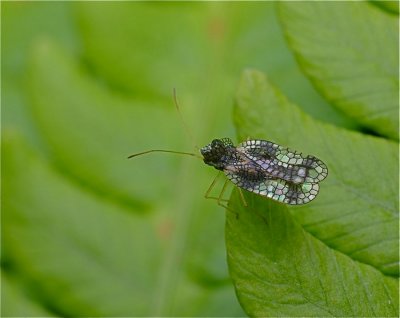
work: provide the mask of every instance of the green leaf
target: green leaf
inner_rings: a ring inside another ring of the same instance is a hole
[[[52,315],[49,311],[44,308],[40,307],[38,303],[34,301],[32,296],[27,293],[16,280],[15,277],[11,277],[2,270],[1,277],[1,286],[2,290],[1,297],[1,316],[4,317],[51,317]]]
[[[166,2],[157,4],[141,3],[89,3],[80,2],[76,4],[76,13],[84,41],[85,54],[90,62],[95,65],[98,72],[102,74],[107,74],[107,79],[115,86],[123,88],[126,92],[153,99],[163,97],[169,101],[171,97],[171,86],[179,85],[179,90],[188,90],[195,79],[206,68],[211,52],[205,49],[209,46],[207,42],[207,35],[202,28],[207,18],[207,7],[201,4],[189,5],[182,5],[178,3]],[[177,69],[177,65],[186,71],[181,73]]]
[[[164,97],[170,102],[171,85],[177,88],[178,93],[190,92],[195,98],[198,107],[205,108],[204,104],[213,104],[213,115],[219,110],[223,110],[222,103],[230,103],[237,77],[244,67],[254,67],[266,71],[288,95],[301,103],[307,111],[323,120],[348,127],[354,127],[356,123],[340,113],[320,96],[301,72],[286,44],[276,16],[275,4],[271,2],[242,2],[238,3],[200,2],[188,4],[167,2],[154,4],[149,2],[94,3],[81,2],[75,6],[83,40],[84,52],[92,68],[111,85],[135,96]],[[220,94],[224,98],[218,102]],[[206,95],[211,97],[204,102]]]
[[[153,147],[168,145],[170,140],[181,140],[181,127],[171,100],[170,109],[166,109],[166,105],[156,104],[141,100],[125,98],[105,89],[92,80],[84,69],[69,55],[52,41],[42,38],[34,47],[31,62],[29,86],[34,119],[57,165],[69,175],[101,195],[106,196],[139,210],[147,207],[147,202],[166,195],[162,188],[169,186],[173,173],[164,167],[178,162],[173,156],[165,156],[162,161],[149,158],[140,168],[126,157],[132,153],[149,149],[149,144]],[[132,180],[145,178],[152,180],[156,179],[163,185],[155,188],[151,183],[139,183]],[[164,120],[176,125],[160,125]]]
[[[3,128],[9,127],[14,130],[18,125],[18,129],[24,132],[28,140],[40,147],[40,143],[37,132],[31,119],[31,115],[29,109],[29,99],[26,89],[26,79],[29,50],[33,41],[44,34],[55,38],[59,41],[62,41],[65,47],[72,51],[77,51],[79,41],[76,36],[74,23],[71,17],[71,5],[65,2],[35,2],[25,2],[24,4],[13,2],[3,2],[1,16],[2,29],[5,30],[2,39],[2,60],[1,64],[2,70],[2,108],[3,114],[1,123]]]
[[[391,141],[345,130],[331,125],[318,122],[302,112],[296,105],[290,103],[265,77],[262,73],[255,71],[247,71],[243,74],[238,92],[234,118],[241,141],[248,137],[265,139],[304,153],[314,155],[325,162],[329,171],[327,179],[320,183],[320,195],[312,202],[302,206],[289,206],[289,210],[306,230],[329,246],[361,262],[372,265],[385,274],[399,275],[398,192],[398,145]]]
[[[399,15],[399,2],[397,1],[384,1],[370,0],[369,2],[379,7],[389,13]]]
[[[333,250],[305,231],[291,216],[286,206],[250,193],[244,194],[248,206],[244,207],[236,190],[231,202],[232,208],[239,214],[229,213],[226,224],[226,238],[230,271],[240,303],[248,315],[254,317],[275,317],[279,316],[290,317],[298,316],[315,317],[398,317],[398,279],[385,276],[379,271],[370,266],[355,261],[339,252]]]
[[[399,123],[398,118],[399,81],[398,76],[398,49],[399,45],[398,26],[398,17],[387,14],[376,7],[366,2],[305,2],[299,3],[283,2],[279,4],[281,21],[285,29],[287,38],[303,70],[310,78],[316,87],[328,100],[348,115],[379,134],[398,140]]]
[[[187,261],[182,252],[185,242],[184,234],[186,227],[171,222],[180,215],[146,217],[105,198],[101,198],[88,189],[71,181],[39,156],[17,135],[6,133],[3,137],[4,156],[3,163],[7,168],[3,173],[2,244],[6,247],[3,252],[10,265],[26,283],[31,286],[36,299],[65,316],[137,316],[210,315],[214,312],[221,312],[230,315],[240,315],[241,311],[234,301],[231,284],[225,273],[216,273],[214,277],[225,277],[224,281],[211,285],[199,278],[195,279],[188,274]],[[170,275],[178,281],[171,290]],[[180,240],[178,245],[174,237]],[[221,241],[214,237],[214,242]]]
[[[157,278],[144,269],[156,268],[161,254],[161,243],[154,232],[154,227],[144,219],[92,195],[75,187],[41,160],[16,136],[6,136],[4,142],[5,151],[4,162],[7,169],[4,173],[4,225],[3,241],[7,248],[7,255],[25,276],[37,284],[37,292],[42,298],[49,299],[53,306],[63,311],[64,315],[73,315],[77,313],[82,316],[125,315],[132,313],[143,315],[151,310],[151,303],[144,300],[143,295],[151,294]],[[145,246],[147,252],[139,257],[134,253]],[[128,300],[142,298],[141,302]],[[56,292],[63,289],[62,297]]]

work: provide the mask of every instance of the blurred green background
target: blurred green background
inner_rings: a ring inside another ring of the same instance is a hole
[[[157,154],[126,160],[127,155],[150,149],[164,149],[195,151],[194,143],[185,131],[174,105],[172,91],[176,89],[183,117],[200,147],[219,137],[229,137],[237,142],[231,116],[236,86],[243,68],[255,68],[264,71],[286,96],[315,118],[351,129],[357,129],[358,125],[338,112],[319,95],[299,69],[285,41],[273,2],[2,2],[2,170],[3,174],[2,259],[2,316],[243,316],[227,271],[224,243],[224,211],[215,202],[204,199],[204,194],[217,172],[194,158]]]

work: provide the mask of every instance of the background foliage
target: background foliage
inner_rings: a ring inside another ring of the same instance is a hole
[[[2,316],[183,316],[304,315],[392,315],[397,309],[398,243],[398,133],[398,36],[396,29],[398,11],[391,1],[377,6],[370,3],[293,4],[216,2],[193,3],[159,2],[1,2],[2,39]],[[227,214],[225,253],[224,242],[224,214],[218,206],[202,197],[216,173],[195,159],[158,155],[127,160],[126,155],[156,147],[190,151],[195,146],[183,129],[172,100],[172,88],[176,88],[183,115],[199,147],[218,137],[233,137],[232,106],[235,102],[234,121],[239,141],[249,136],[265,138],[320,157],[327,162],[331,174],[321,186],[321,194],[309,207],[288,208],[248,195],[249,209],[231,203],[240,213],[239,220]],[[305,246],[319,255],[316,269],[300,257]],[[295,279],[295,268],[301,269],[301,279]],[[331,264],[337,264],[335,275]]]

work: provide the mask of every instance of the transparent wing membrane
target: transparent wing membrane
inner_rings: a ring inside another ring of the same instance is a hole
[[[298,205],[307,203],[315,199],[319,191],[319,182],[325,179],[328,173],[326,165],[319,159],[311,155],[305,156],[301,153],[289,149],[268,141],[260,140],[247,140],[237,146],[235,156],[230,156],[223,170],[227,177],[236,185],[241,188],[286,204]]]
[[[235,173],[231,171],[225,171],[226,176],[237,186],[246,190],[272,199],[284,203],[295,205],[299,205],[307,203],[315,199],[319,191],[319,183],[306,183],[296,184],[283,180],[264,176],[261,180],[261,176],[252,178],[247,177],[246,174],[240,173]]]
[[[278,177],[287,181],[295,183],[301,183],[305,182],[312,183],[316,183],[325,179],[328,173],[327,166],[319,159],[311,155],[305,156],[301,153],[289,149],[268,141],[260,140],[249,140],[242,143],[238,146],[238,150],[243,152],[249,159],[260,165],[261,168],[267,171],[267,173],[275,177]]]

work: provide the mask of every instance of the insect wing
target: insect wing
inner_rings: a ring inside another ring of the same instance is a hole
[[[238,145],[237,149],[245,155],[252,161],[256,163],[271,176],[279,178],[298,184],[305,182],[306,183],[317,183],[325,179],[328,173],[327,166],[320,160],[313,156],[305,156],[301,153],[289,149],[269,141],[261,140],[248,140]]]
[[[251,165],[242,165],[235,170],[235,169],[224,170],[227,177],[229,179],[237,186],[248,191],[270,198],[279,202],[295,205],[299,205],[307,203],[314,199],[317,195],[319,190],[319,183],[308,183],[296,184],[277,178],[272,178],[266,175],[264,171]]]

